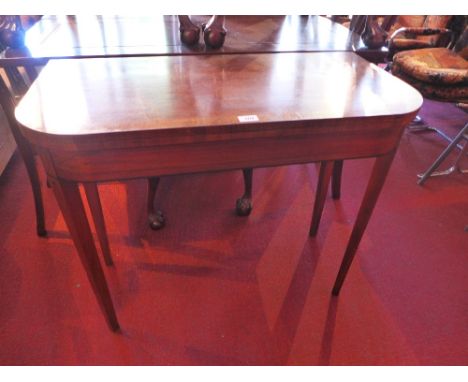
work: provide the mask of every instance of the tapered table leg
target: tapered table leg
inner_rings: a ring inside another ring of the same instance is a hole
[[[106,265],[111,266],[113,265],[106,227],[104,218],[102,210],[102,207],[96,183],[83,183],[86,195],[90,209],[96,229],[97,234],[100,245]]]
[[[338,161],[334,161],[333,167],[332,184],[332,197],[335,201],[336,200],[340,199],[341,193],[341,183],[343,164],[343,160],[336,160]]]
[[[73,240],[81,261],[100,307],[111,330],[115,331],[119,331],[119,325],[103,270],[100,264],[96,248],[94,244],[93,238],[85,212],[77,183],[54,179],[50,179],[53,190],[60,208]]]
[[[357,218],[355,223],[345,252],[332,292],[333,295],[338,295],[354,257],[357,249],[368,223],[383,186],[395,154],[395,151],[383,156],[376,158],[363,200],[360,207]]]
[[[327,193],[329,183],[333,168],[333,161],[322,161],[320,165],[319,177],[317,187],[311,224],[309,232],[309,236],[316,236],[320,222]]]

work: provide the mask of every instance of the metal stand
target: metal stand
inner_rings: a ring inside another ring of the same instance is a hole
[[[449,142],[452,142],[453,139],[443,132],[443,131],[431,126],[429,126],[418,114],[410,124],[407,129],[411,132],[420,132],[431,131],[435,132]],[[459,149],[463,149],[463,146],[458,144],[457,146]]]
[[[450,174],[456,171],[463,173],[468,173],[468,169],[464,170],[460,169],[459,164],[460,159],[467,153],[468,147],[468,122],[452,141],[449,137],[450,143],[447,147],[428,169],[422,174],[417,175],[420,178],[417,185],[422,185],[429,177],[434,176],[441,176]],[[454,163],[450,168],[444,171],[434,172],[437,167],[442,163],[455,147],[461,148],[461,150]],[[460,147],[459,142],[463,139],[467,140],[464,145]]]

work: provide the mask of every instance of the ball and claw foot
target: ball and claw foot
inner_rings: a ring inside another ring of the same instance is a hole
[[[224,27],[224,17],[213,16],[207,24],[203,24],[202,27],[204,38],[205,43],[207,47],[214,49],[218,49],[222,47],[224,43],[227,31]]]
[[[180,27],[179,28],[181,41],[186,45],[191,46],[197,44],[199,40],[200,34],[200,28],[191,22],[190,18],[187,16],[179,16]]]
[[[162,229],[165,225],[165,218],[162,212],[163,211],[156,211],[156,213],[151,213],[148,217],[148,221],[149,227],[153,230],[158,230]]]
[[[200,28],[195,28],[197,29],[188,29],[180,30],[180,38],[183,43],[189,46],[196,44],[199,40],[200,32]]]
[[[236,214],[239,216],[247,216],[251,213],[252,207],[252,203],[251,199],[242,197],[242,198],[237,199],[236,204]]]
[[[209,47],[213,49],[218,49],[223,46],[225,38],[226,32],[221,30],[219,30],[205,29],[204,34],[204,38],[205,44]]]

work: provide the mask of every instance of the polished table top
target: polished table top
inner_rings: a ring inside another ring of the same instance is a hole
[[[17,115],[21,123],[38,132],[57,135],[73,135],[114,133],[139,130],[185,129],[191,127],[213,127],[239,124],[239,116],[255,115],[260,123],[378,116],[410,113],[422,102],[418,92],[404,82],[353,54],[345,52],[324,53],[246,54],[239,55],[146,57],[53,61],[48,64],[17,108]]]
[[[341,25],[321,16],[226,16],[225,26],[228,31],[224,45],[221,49],[213,50],[205,48],[202,37],[200,44],[190,47],[182,45],[179,35],[179,22],[177,16],[91,16],[45,16],[26,33],[26,47],[22,49],[9,49],[2,54],[2,58],[63,58],[185,54],[240,52],[315,51],[354,51],[365,47],[359,35],[351,32]],[[195,23],[207,22],[210,17],[192,16]]]
[[[366,119],[377,117],[397,118],[412,113],[420,107],[423,98],[411,87],[351,52],[310,53],[298,53],[146,57],[52,61],[46,66],[20,103],[16,111],[17,120],[27,128],[24,132],[35,144],[66,149],[100,149],[114,145],[143,145],[148,137],[157,138],[160,144],[241,138],[247,138],[261,130],[261,134],[287,134],[287,128],[320,126],[320,121]],[[337,136],[343,135],[344,126],[335,126]],[[361,126],[346,126],[359,132]],[[121,139],[132,132],[132,140]],[[371,127],[376,131],[385,127],[377,126]]]

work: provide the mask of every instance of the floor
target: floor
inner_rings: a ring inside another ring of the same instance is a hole
[[[166,228],[156,233],[145,227],[145,181],[137,180],[99,186],[115,264],[104,268],[123,332],[116,334],[109,331],[93,295],[51,191],[44,187],[48,239],[35,236],[32,198],[23,162],[16,153],[0,181],[0,365],[468,365],[468,240],[468,176],[460,174],[429,180],[423,187],[416,185],[416,174],[428,166],[446,144],[434,133],[405,133],[387,181],[339,298],[331,297],[331,290],[373,162],[365,159],[345,162],[341,201],[327,200],[318,237],[307,237],[318,170],[315,164],[263,169],[254,171],[254,210],[247,219],[234,215],[234,201],[243,192],[241,171],[162,178],[157,199],[168,219]],[[449,104],[425,101],[421,115],[453,136],[468,116]]]

